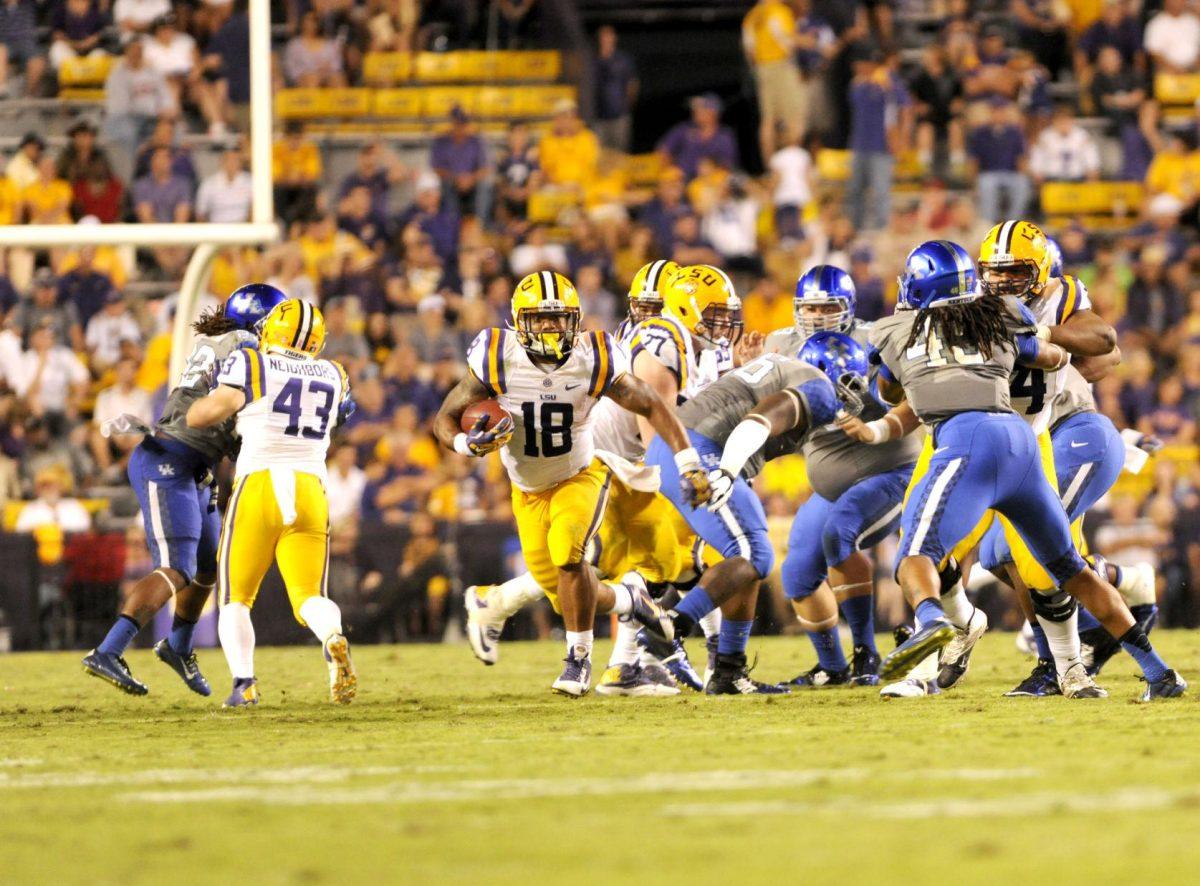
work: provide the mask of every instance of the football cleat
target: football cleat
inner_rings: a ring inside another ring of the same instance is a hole
[[[786,694],[791,690],[785,685],[763,683],[750,678],[745,653],[718,654],[716,664],[712,678],[706,685],[704,691],[708,695],[749,695],[758,694],[771,695]]]
[[[159,641],[154,647],[155,655],[163,662],[172,668],[183,680],[189,689],[198,694],[206,697],[211,695],[211,688],[207,680],[200,671],[195,653],[190,651],[187,655],[181,655],[170,647],[169,642],[165,639]]]
[[[877,652],[864,646],[854,646],[851,668],[850,686],[873,686],[879,684],[879,670],[881,659]]]
[[[1182,696],[1188,687],[1186,681],[1173,670],[1168,669],[1162,678],[1156,681],[1147,681],[1148,684],[1139,701],[1146,703],[1158,698],[1172,698]]]
[[[337,704],[349,704],[357,693],[357,676],[351,659],[348,641],[342,634],[332,634],[323,645],[323,653],[329,668],[331,701]]]
[[[108,682],[127,694],[136,695],[146,695],[149,691],[147,686],[134,678],[124,658],[118,655],[93,650],[81,660],[85,672]]]
[[[1039,659],[1030,674],[1015,688],[1005,693],[1005,697],[1043,697],[1060,695],[1061,691],[1057,679],[1056,669],[1053,661],[1046,659]]]
[[[611,666],[604,671],[596,687],[597,694],[609,696],[644,697],[660,697],[678,695],[680,691],[667,671],[660,666],[654,664],[644,668],[637,662]],[[650,673],[651,669],[657,673]]]
[[[633,607],[631,613],[618,617],[625,622],[634,621],[643,626],[643,630],[662,642],[671,642],[674,638],[674,624],[672,618],[651,599],[641,578],[635,573],[628,573],[626,577],[634,579],[621,582],[631,593]]]
[[[653,641],[653,649],[648,642],[643,642],[644,631],[639,631],[638,644],[642,651],[641,664],[644,669],[656,664],[664,668],[677,683],[698,692],[702,692],[705,684],[690,662],[682,639],[676,636],[669,645],[646,636],[648,641]]]
[[[940,694],[941,690],[934,679],[925,679],[917,677],[909,677],[903,680],[885,686],[880,689],[880,696],[884,698],[912,698],[930,696]]]
[[[709,681],[716,667],[716,663],[719,647],[719,635],[714,634],[705,638],[705,644],[707,655],[706,665],[703,677],[705,686]]]
[[[828,671],[818,664],[808,671],[803,673],[788,681],[788,685],[809,688],[819,688],[829,686],[839,686],[851,684],[852,673],[850,667],[837,671]]]
[[[505,617],[493,613],[485,597],[480,595],[479,591],[485,591],[491,586],[469,586],[464,593],[464,606],[467,613],[467,636],[472,650],[476,658],[486,665],[491,666],[498,662],[500,638],[506,621]]]
[[[569,697],[578,698],[586,694],[590,690],[591,667],[590,657],[584,656],[577,656],[574,650],[564,659],[565,665],[564,670],[552,685],[552,691]]]
[[[1081,662],[1075,662],[1059,679],[1059,685],[1062,695],[1069,699],[1091,699],[1108,697],[1107,691],[1097,685]]]
[[[257,705],[259,701],[259,695],[256,678],[235,678],[230,696],[223,702],[223,707],[228,708]]]
[[[954,639],[956,631],[953,625],[945,618],[939,617],[922,626],[881,661],[879,678],[890,682],[903,678],[919,663],[929,655],[942,649]]]
[[[965,629],[957,629],[954,639],[942,650],[939,662],[940,667],[937,680],[940,689],[949,689],[961,682],[968,669],[973,648],[986,631],[988,626],[988,618],[982,609],[975,608]]]

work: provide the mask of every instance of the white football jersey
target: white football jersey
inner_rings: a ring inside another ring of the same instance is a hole
[[[560,365],[535,363],[520,344],[513,330],[494,328],[482,330],[469,347],[467,358],[469,371],[513,417],[516,429],[509,443],[499,453],[512,482],[523,491],[537,493],[551,488],[583,471],[593,461],[595,447],[593,438],[594,408],[611,384],[629,369],[628,355],[607,332],[580,333],[567,359]]]
[[[250,349],[242,349],[232,354],[222,365],[217,382],[244,390],[247,403],[237,415],[237,429],[242,441],[236,465],[236,476],[240,477],[273,467],[288,467],[326,479],[326,460],[332,431],[337,423],[339,408],[350,390],[346,374],[339,364],[331,360],[292,356]]]
[[[1050,371],[1016,366],[1010,386],[1010,396],[1013,411],[1022,416],[1037,435],[1044,431],[1050,426],[1053,405],[1066,383],[1066,375],[1062,370]],[[1076,312],[1092,308],[1085,285],[1074,276],[1064,276],[1053,290],[1025,303],[1040,325],[1060,325]]]

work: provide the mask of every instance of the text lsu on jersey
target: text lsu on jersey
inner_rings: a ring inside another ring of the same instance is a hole
[[[237,429],[242,441],[236,467],[237,478],[271,468],[288,467],[326,479],[326,457],[341,405],[349,393],[349,383],[344,369],[334,360],[293,357],[246,348],[231,354],[222,365],[216,382],[239,388],[245,393],[246,403],[237,416]]]
[[[629,357],[606,332],[583,332],[562,364],[536,364],[520,345],[513,330],[490,328],[478,333],[468,350],[467,360],[470,373],[513,417],[516,432],[499,454],[513,484],[525,492],[542,492],[572,477],[589,466],[594,456],[593,408],[614,381],[629,370]]]

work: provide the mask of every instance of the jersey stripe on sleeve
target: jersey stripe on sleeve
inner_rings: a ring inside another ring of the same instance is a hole
[[[502,394],[507,392],[507,386],[504,355],[507,347],[507,331],[502,328],[497,331],[495,336],[496,342],[495,354],[496,364],[496,388],[498,393]]]
[[[243,349],[247,355],[249,388],[246,392],[248,403],[260,399],[263,393],[263,384],[265,369],[261,352],[256,349]]]

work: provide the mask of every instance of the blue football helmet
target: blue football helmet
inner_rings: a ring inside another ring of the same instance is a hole
[[[797,354],[798,359],[808,363],[822,372],[836,388],[844,375],[850,373],[861,377],[867,375],[869,366],[865,349],[849,335],[841,332],[827,330],[815,333],[804,343]]]
[[[1049,275],[1052,278],[1062,278],[1064,275],[1063,262],[1063,256],[1061,248],[1055,239],[1046,235],[1046,245],[1051,261]]]
[[[241,286],[230,295],[224,304],[224,315],[247,331],[254,331],[275,306],[286,300],[287,296],[277,288],[265,283],[252,283]]]
[[[981,294],[975,265],[967,251],[957,244],[946,240],[934,240],[923,243],[910,252],[905,262],[904,272],[899,278],[898,308],[916,310],[931,307],[965,303],[979,298]]]
[[[806,339],[821,331],[848,332],[853,327],[856,302],[856,287],[851,277],[846,271],[831,265],[817,265],[801,276],[797,282],[793,305],[795,327]],[[826,313],[806,313],[804,307],[837,306],[839,310]]]

